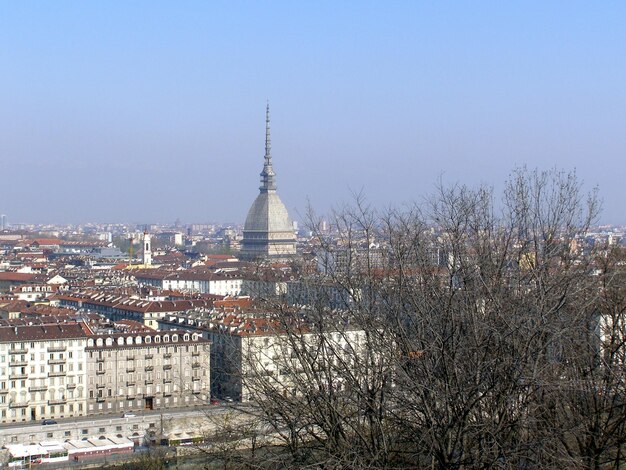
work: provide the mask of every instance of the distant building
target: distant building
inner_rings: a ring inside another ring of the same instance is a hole
[[[150,266],[152,263],[152,255],[151,240],[151,236],[146,229],[143,234],[143,245],[142,258],[142,262],[144,266]]]
[[[159,288],[165,290],[172,290],[224,296],[234,296],[241,295],[242,291],[243,278],[241,276],[227,273],[218,273],[207,271],[178,271],[174,272],[160,271],[155,270],[154,272],[143,271],[137,272],[135,276],[137,281],[140,285],[147,285]]]
[[[293,224],[285,206],[276,192],[275,175],[272,165],[270,134],[269,105],[266,110],[266,125],[265,160],[261,176],[260,192],[250,208],[245,222],[241,244],[240,258],[247,260],[253,260],[270,258],[275,259],[287,259],[296,255],[296,239]]]

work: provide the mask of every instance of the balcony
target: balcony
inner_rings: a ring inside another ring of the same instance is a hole
[[[172,369],[172,365],[170,364],[164,364],[163,366],[163,370],[168,370]]]
[[[126,373],[133,373],[135,372],[135,368],[133,366],[132,368],[128,368],[126,369]]]
[[[105,362],[105,358],[99,357],[97,357],[96,360],[96,362],[103,362],[101,363]]]
[[[172,393],[170,392],[164,392],[163,395],[163,397],[171,397],[172,395]]]
[[[48,405],[62,405],[67,403],[67,401],[65,398],[62,398],[58,399],[54,399],[48,400]]]
[[[48,372],[48,377],[65,377],[67,374],[68,373],[63,370],[58,370],[54,372]]]
[[[126,359],[128,361],[134,361],[135,359],[135,357],[133,356],[127,356]]]
[[[97,403],[103,403],[105,400],[105,398],[103,397],[97,397],[96,400]]]
[[[192,377],[192,381],[199,381],[202,379],[199,377],[194,377],[196,376]]]
[[[146,379],[145,381],[145,385],[152,385],[154,383],[153,379]]]
[[[199,352],[192,352],[192,357],[197,357],[201,354]]]
[[[77,385],[73,383],[68,383],[66,386],[67,389],[75,389]]]
[[[52,346],[48,347],[48,352],[52,353],[53,352],[62,352],[66,351],[67,347],[63,345],[64,346]]]
[[[163,381],[163,383],[172,383],[172,379],[168,377],[169,378],[164,378]]]
[[[65,364],[66,363],[66,359],[50,359],[49,361],[48,359],[48,364],[51,365]]]
[[[21,349],[16,348],[14,349],[9,349],[9,354],[27,354],[29,350],[27,349],[29,348],[19,348]]]
[[[9,408],[25,408],[29,406],[29,402],[10,402],[9,404]]]
[[[135,386],[136,384],[136,382],[134,381],[127,381],[126,384],[127,387]]]
[[[193,363],[192,366],[193,369],[196,369],[201,367],[201,364],[197,362],[195,363]]]
[[[172,357],[172,354],[170,353],[166,353],[162,356],[167,359]]]
[[[145,369],[145,371],[153,371],[154,369],[154,367],[152,366],[146,366]]]
[[[23,367],[28,365],[28,361],[16,360],[12,361],[9,364],[10,367]]]
[[[192,394],[197,395],[198,395],[202,392],[199,390],[194,390],[193,389]]]
[[[26,379],[28,378],[28,374],[22,373],[15,373],[9,375],[9,380],[19,380]]]
[[[153,354],[146,354],[145,357],[146,361],[147,360],[153,359]]]
[[[0,389],[0,394],[8,394],[9,390],[7,389]],[[29,387],[29,391],[32,391],[31,387],[30,389]]]
[[[97,370],[96,373],[98,375],[103,375],[105,374],[105,370]]]
[[[101,389],[105,388],[105,384],[98,383],[97,385],[96,383],[96,387],[97,389]],[[69,384],[68,387],[69,389]]]
[[[135,400],[136,398],[137,397],[133,394],[131,395],[127,395],[126,398],[128,400]]]
[[[48,385],[37,385],[29,387],[29,392],[46,391],[47,391],[48,387]],[[1,389],[0,392],[2,392]]]

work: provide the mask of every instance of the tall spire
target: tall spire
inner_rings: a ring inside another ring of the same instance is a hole
[[[264,166],[260,175],[261,177],[261,181],[260,192],[276,191],[275,178],[275,174],[272,167],[271,149],[270,128],[270,123],[269,100],[268,100],[266,108],[266,126]]]
[[[267,101],[266,110],[266,126],[265,149],[265,159],[271,161],[271,150],[270,127],[270,119],[269,100]]]

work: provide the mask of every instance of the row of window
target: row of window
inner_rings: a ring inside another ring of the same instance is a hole
[[[169,334],[149,336],[140,336],[132,337],[134,336],[112,338],[111,336],[104,339],[100,337],[95,340],[90,338],[87,342],[88,347],[94,347],[94,343],[96,347],[119,345],[135,345],[157,343],[179,342],[179,335],[175,333],[170,336]],[[189,342],[190,340],[197,341],[199,335],[195,334],[191,336],[186,332],[183,336],[183,342]]]
[[[26,342],[16,342],[6,343],[0,344],[0,349],[5,350],[20,350],[29,347],[32,349],[40,349],[60,347],[72,347],[81,344],[85,340],[73,340],[69,340],[59,341],[48,341]]]

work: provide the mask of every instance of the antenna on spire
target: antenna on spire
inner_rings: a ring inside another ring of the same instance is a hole
[[[260,190],[263,192],[272,191],[276,191],[275,179],[274,181],[275,174],[272,166],[271,149],[270,128],[269,99],[266,108],[266,128],[265,149],[265,153],[263,170],[260,175],[261,177],[261,185]]]
[[[269,103],[269,99],[267,100],[266,111],[266,127],[265,150],[265,157],[268,158],[270,157],[271,146],[270,129],[270,116]]]

